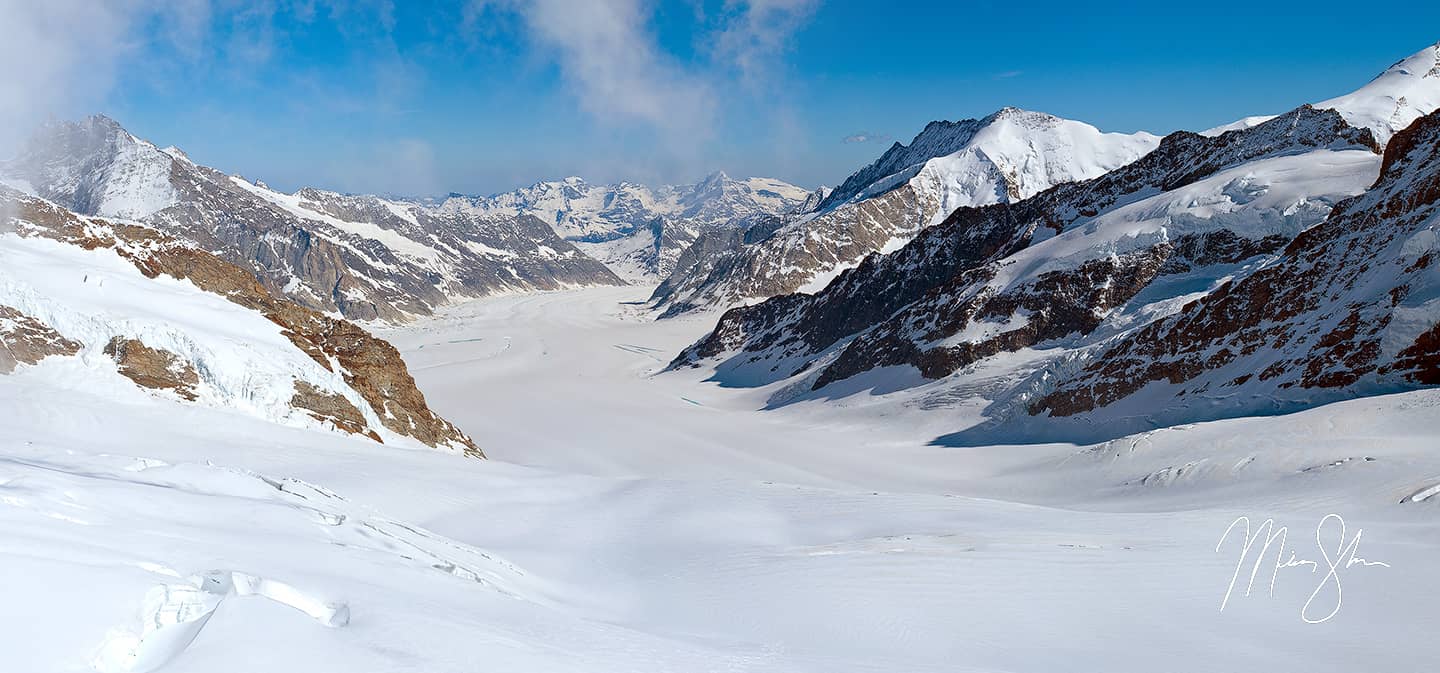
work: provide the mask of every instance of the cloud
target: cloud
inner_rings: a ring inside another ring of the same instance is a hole
[[[128,48],[124,39],[132,19],[124,3],[96,3],[83,0],[60,0],[41,2],[30,0],[0,0],[0,17],[5,17],[0,29],[0,154],[8,155],[18,140],[39,122],[52,115],[68,113],[75,107],[97,97],[96,92],[107,90],[113,80],[115,59]]]
[[[639,0],[588,0],[580,3],[569,0],[499,0],[474,3],[466,10],[464,23],[474,25],[487,10],[500,9],[518,14],[535,45],[555,55],[563,77],[581,107],[600,121],[611,124],[639,123],[657,131],[671,141],[709,137],[713,119],[715,92],[705,79],[688,72],[662,52],[648,25],[647,5]]]
[[[50,118],[79,116],[98,110],[114,87],[123,62],[151,47],[162,46],[182,55],[195,56],[208,31],[212,15],[211,0],[43,0],[0,0],[0,129],[0,155],[8,155],[37,124]]]
[[[1005,71],[996,73],[991,77],[994,79],[1007,79],[1017,77],[1023,75],[1023,71],[1015,70]]]
[[[755,88],[771,84],[774,73],[793,36],[810,18],[819,5],[819,0],[726,0],[725,8],[733,15],[714,40],[719,58],[738,69],[744,85]]]
[[[462,11],[461,29],[469,36],[490,34],[507,19],[515,17],[530,46],[558,64],[567,95],[573,96],[584,112],[604,125],[652,133],[660,155],[645,158],[668,165],[696,163],[706,145],[727,137],[725,111],[740,109],[746,115],[772,118],[769,127],[784,137],[788,113],[781,85],[783,56],[792,35],[811,17],[820,0],[726,0],[718,18],[707,22],[702,4],[695,4],[697,56],[683,61],[665,50],[653,27],[654,7],[650,0],[471,0]]]
[[[879,134],[867,132],[858,132],[844,137],[841,142],[845,144],[882,143],[890,140],[891,136],[884,134]]]

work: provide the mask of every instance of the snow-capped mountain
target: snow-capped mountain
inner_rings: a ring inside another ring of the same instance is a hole
[[[1390,138],[1378,180],[1363,194],[1339,204],[1325,222],[1298,235],[1275,260],[1252,273],[1226,283],[1175,312],[1065,363],[1015,401],[1027,403],[1029,412],[1056,417],[1126,418],[1140,412],[1155,423],[1204,417],[1283,412],[1340,399],[1440,384],[1440,180],[1440,112],[1432,112]]]
[[[1396,63],[1363,87],[1349,94],[1314,104],[1316,108],[1335,109],[1353,126],[1370,129],[1383,147],[1395,133],[1408,127],[1417,119],[1440,107],[1440,42],[1418,52]]]
[[[161,149],[128,133],[110,118],[96,116],[77,123],[55,123],[44,128],[28,144],[21,156],[0,166],[0,180],[84,214],[140,221],[194,243],[252,271],[271,292],[281,293],[310,308],[364,320],[401,320],[428,313],[451,300],[500,292],[622,282],[605,268],[554,234],[542,221],[523,215],[482,214],[470,210],[307,189],[288,194],[196,164],[176,149]]]
[[[77,215],[53,203],[0,186],[0,354],[0,374],[39,377],[34,381],[114,403],[195,405],[261,419],[279,425],[359,435],[381,443],[430,446],[483,457],[472,440],[429,409],[396,349],[351,323],[323,315],[272,295],[246,270],[185,242],[148,227]]]
[[[488,216],[535,216],[550,225],[556,233],[629,280],[645,283],[668,276],[679,253],[701,234],[716,229],[743,228],[761,218],[795,211],[804,205],[812,193],[779,180],[767,178],[733,179],[718,171],[696,184],[652,187],[634,183],[593,185],[577,177],[543,183],[487,197],[450,196],[443,206],[456,212],[479,213]]]
[[[1025,199],[1054,185],[1094,177],[1131,162],[1155,148],[1161,138],[1150,133],[1103,133],[1091,125],[1046,114],[1013,108],[1005,108],[985,118],[955,122],[933,121],[906,146],[897,142],[876,161],[852,175],[824,199],[822,210],[852,200],[867,198],[906,184],[937,200],[940,217],[961,206],[977,206]]]
[[[722,308],[789,292],[818,290],[836,274],[873,252],[893,250],[958,207],[1011,202],[1029,197],[1056,184],[1092,178],[1136,160],[1154,149],[1160,138],[1147,133],[1103,133],[1089,125],[1040,113],[1007,107],[987,117],[956,122],[932,122],[908,145],[895,144],[873,163],[854,174],[822,199],[816,210],[776,230],[773,235],[727,252],[706,264],[705,274],[682,269],[684,276],[671,275],[651,300],[669,315],[699,308]]]
[[[597,242],[615,239],[647,227],[659,216],[701,228],[753,220],[761,216],[786,212],[798,207],[811,193],[782,181],[766,178],[732,179],[723,172],[715,172],[696,184],[652,187],[628,182],[593,186],[577,176],[560,181],[540,182],[527,187],[487,197],[452,196],[446,201],[451,207],[489,214],[510,215],[533,215],[545,221],[567,240]]]
[[[1371,133],[1348,126],[1336,113],[1304,107],[1265,124],[1213,138],[1182,132],[1167,137],[1156,151],[1134,163],[1093,180],[1064,184],[1018,203],[959,209],[893,254],[871,256],[815,295],[788,295],[726,313],[713,333],[676,361],[684,364],[724,354],[734,354],[723,366],[727,374],[754,381],[776,381],[803,370],[817,377],[808,383],[817,388],[880,366],[914,365],[932,379],[945,376],[983,356],[1098,327],[1101,318],[1160,276],[1161,266],[1193,277],[1175,287],[1205,286],[1205,272],[1191,266],[1232,265],[1277,248],[1300,231],[1322,220],[1333,202],[1360,192],[1373,176],[1379,160]],[[1300,166],[1321,165],[1327,169],[1305,173]]]
[[[1440,76],[1440,42],[1396,63],[1360,89],[1351,93],[1313,104],[1316,108],[1337,110],[1352,126],[1370,129],[1383,147],[1392,136],[1432,109],[1440,109],[1440,87],[1435,82]],[[1274,114],[1248,117],[1204,131],[1202,135],[1214,136],[1232,130],[1244,129],[1274,119]]]
[[[1426,48],[1354,94],[1206,135],[1178,131],[1147,156],[1095,179],[1060,185],[1018,202],[960,208],[893,253],[873,255],[813,295],[791,294],[727,312],[713,332],[678,356],[671,367],[714,365],[717,379],[736,386],[789,382],[771,395],[771,404],[864,390],[927,387],[932,402],[981,397],[991,423],[967,431],[976,441],[1063,429],[1069,434],[1130,432],[1165,423],[1258,412],[1288,411],[1326,401],[1412,387],[1432,379],[1436,341],[1429,332],[1440,320],[1431,303],[1434,171],[1439,121],[1429,116],[1393,138],[1382,162],[1381,152],[1392,128],[1366,111],[1435,112],[1430,97],[1440,92],[1440,77],[1424,76],[1434,68],[1435,49]]]

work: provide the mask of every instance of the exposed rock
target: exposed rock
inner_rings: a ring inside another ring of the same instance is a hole
[[[363,434],[377,442],[383,443],[379,435],[369,428],[364,416],[357,407],[341,394],[325,391],[304,380],[295,380],[296,393],[290,402],[292,406],[310,411],[312,417],[318,420],[333,423],[338,429],[351,434]]]
[[[112,357],[117,364],[119,373],[142,387],[157,390],[167,390],[186,400],[194,401],[197,397],[195,389],[199,382],[199,376],[192,363],[173,353],[161,349],[149,347],[139,340],[116,337],[104,347],[104,353]]]
[[[69,356],[79,352],[81,344],[65,337],[47,325],[8,306],[0,305],[0,374],[12,373],[20,364],[35,365],[48,356]]]

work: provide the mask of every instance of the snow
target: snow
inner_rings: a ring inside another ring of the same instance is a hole
[[[850,191],[841,191],[830,197],[851,202],[870,198],[909,183],[923,199],[933,204],[927,225],[937,222],[958,208],[1025,199],[1058,184],[1093,178],[1132,162],[1156,148],[1161,138],[1149,133],[1104,133],[1089,124],[1016,108],[1006,108],[984,119],[958,122],[933,122],[907,146],[897,145],[871,165],[847,179]]]
[[[1048,271],[1073,269],[1099,255],[1119,255],[1192,233],[1202,233],[1223,227],[1252,240],[1278,234],[1290,237],[1323,220],[1335,202],[1362,193],[1378,176],[1381,157],[1364,150],[1316,150],[1305,154],[1259,159],[1215,174],[1201,181],[1109,211],[1092,220],[1081,220],[1061,235],[1036,243],[1007,258],[991,284],[1000,289],[1020,279],[1032,279]]]
[[[560,181],[538,182],[528,187],[486,197],[454,197],[446,200],[441,208],[509,216],[532,215],[551,225],[557,234],[573,242],[604,242],[637,233],[658,217],[686,221],[699,226],[731,226],[762,215],[783,213],[800,204],[810,195],[808,191],[773,178],[731,179],[722,172],[718,172],[693,185],[663,185],[654,187],[625,182],[608,185],[593,185],[575,176]],[[627,268],[622,255],[613,259],[621,262],[615,270],[623,276],[635,269]]]
[[[340,231],[380,242],[395,253],[421,261],[436,263],[441,260],[442,253],[434,248],[409,238],[393,230],[385,228],[370,222],[345,220],[303,207],[303,198],[298,194],[284,194],[253,184],[238,176],[232,176],[231,181],[238,186],[284,209],[294,215],[306,220],[322,222]],[[413,223],[415,216],[395,203],[382,201],[391,211]]]
[[[139,220],[178,203],[178,196],[170,182],[172,157],[148,142],[135,138],[120,130],[121,139],[117,144],[115,156],[108,170],[109,177],[104,184],[104,190],[99,199],[96,213],[103,216]]]
[[[1134,134],[1104,133],[1087,124],[1020,110],[1007,109],[996,116],[995,120],[978,131],[963,151],[930,160],[911,182],[920,193],[938,193],[940,206],[935,216],[936,222],[960,206],[976,206],[1028,198],[1057,184],[1093,178],[1132,162],[1159,146],[1160,137],[1144,132]]]
[[[79,356],[50,366],[57,386],[76,390],[98,388],[127,399],[148,396],[118,374],[104,349],[114,337],[137,339],[151,347],[177,354],[194,365],[200,380],[195,403],[294,427],[321,428],[323,424],[288,404],[295,393],[294,380],[305,380],[318,388],[342,394],[366,414],[374,427],[381,427],[365,401],[345,384],[341,374],[326,370],[294,346],[275,323],[188,282],[162,276],[151,280],[140,273],[131,262],[109,249],[89,251],[47,239],[0,235],[0,303],[17,309],[84,345]],[[386,440],[408,443],[408,439],[382,433]]]
[[[1395,64],[1366,85],[1354,92],[1315,104],[1316,108],[1337,110],[1349,123],[1357,127],[1370,129],[1383,146],[1395,133],[1407,127],[1418,118],[1440,108],[1440,43],[1419,51]]]
[[[1234,130],[1242,130],[1250,128],[1274,119],[1278,115],[1261,115],[1259,116],[1249,116],[1228,124],[1219,126],[1200,132],[1200,135],[1208,137],[1215,137]]]
[[[1049,445],[946,449],[926,442],[969,411],[922,412],[891,395],[757,413],[755,393],[701,384],[699,372],[654,375],[668,355],[707,328],[694,320],[650,321],[622,302],[643,300],[644,287],[507,296],[471,303],[386,336],[398,342],[432,404],[477,436],[495,461],[477,461],[275,425],[259,418],[200,406],[58,385],[71,363],[53,358],[0,382],[0,467],[0,590],[13,608],[0,611],[0,670],[197,672],[472,671],[991,671],[1409,670],[1426,655],[1440,580],[1430,570],[1440,536],[1430,502],[1397,503],[1440,482],[1432,438],[1440,428],[1440,395],[1428,392],[1346,403],[1287,417],[1237,420],[1170,429],[1093,447]],[[1285,570],[1271,595],[1234,596],[1218,611],[1236,562],[1215,543],[1237,516],[1270,517],[1290,526],[1300,554],[1319,558],[1306,540],[1320,517],[1335,509],[1364,531],[1363,556],[1392,566],[1344,570],[1344,605],[1331,622],[1306,625],[1298,611],[1318,579]]]

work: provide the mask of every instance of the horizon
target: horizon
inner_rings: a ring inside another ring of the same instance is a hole
[[[1135,35],[1120,8],[1081,9],[1045,3],[1030,43],[1070,42],[1063,61],[1034,49],[1015,54],[1001,37],[971,33],[953,45],[924,38],[947,33],[960,17],[977,26],[1009,16],[996,2],[957,7],[914,3],[934,20],[911,26],[846,3],[801,0],[652,2],[620,0],[586,3],[583,13],[559,0],[392,3],[382,0],[288,2],[242,9],[199,0],[161,0],[96,10],[71,1],[7,9],[16,19],[9,48],[44,65],[12,78],[0,100],[0,118],[11,131],[0,143],[11,148],[39,122],[103,114],[157,147],[176,146],[197,162],[290,192],[304,187],[420,198],[457,194],[484,196],[575,176],[591,184],[687,185],[713,174],[773,178],[810,190],[835,186],[896,143],[906,144],[930,122],[982,118],[1006,106],[1042,112],[1117,133],[1199,131],[1253,116],[1275,114],[1357,89],[1398,60],[1436,42],[1425,16],[1380,34],[1356,34],[1337,45],[1306,38],[1340,19],[1318,11],[1309,31],[1257,37],[1235,27],[1174,23],[1187,15],[1167,8],[1147,18],[1180,28],[1165,36]],[[23,38],[26,27],[72,24],[71,36],[43,46]],[[42,82],[77,77],[82,85],[48,92]],[[854,33],[873,38],[856,45]]]

